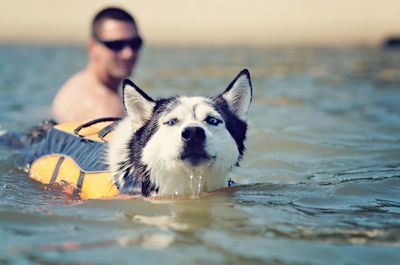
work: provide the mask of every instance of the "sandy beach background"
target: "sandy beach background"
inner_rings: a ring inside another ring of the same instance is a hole
[[[327,46],[370,45],[379,45],[387,35],[400,35],[400,0],[338,0],[334,1],[320,0],[246,0],[171,0],[167,1],[153,0],[110,1],[100,0],[83,1],[75,0],[43,0],[21,1],[1,0],[0,5],[2,12],[0,19],[0,42],[84,43],[88,35],[90,22],[94,14],[103,7],[112,5],[124,7],[136,17],[143,35],[147,43],[153,45],[194,45],[227,46],[231,45],[270,46],[295,45],[299,46],[318,45]]]

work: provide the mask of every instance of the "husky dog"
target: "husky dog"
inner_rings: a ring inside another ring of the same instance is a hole
[[[246,137],[247,126],[246,122],[248,109],[252,99],[252,88],[249,71],[244,68],[220,95],[213,97],[192,97],[180,96],[154,100],[127,78],[123,83],[123,100],[127,115],[117,126],[109,143],[107,158],[114,181],[122,193],[141,194],[145,196],[156,195],[191,194],[206,191],[210,191],[226,187],[229,179],[228,175],[232,168],[239,165],[238,162],[242,159],[245,149],[244,141]]]

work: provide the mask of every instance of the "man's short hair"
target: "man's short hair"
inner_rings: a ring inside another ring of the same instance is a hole
[[[122,9],[117,7],[108,7],[98,12],[92,21],[92,26],[91,30],[92,32],[92,36],[97,37],[98,35],[99,29],[104,21],[107,19],[112,19],[119,20],[131,23],[133,24],[136,30],[137,30],[136,22],[135,21],[133,17],[129,13]]]

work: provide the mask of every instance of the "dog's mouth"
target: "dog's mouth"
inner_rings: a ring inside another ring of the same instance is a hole
[[[180,157],[181,160],[193,166],[198,166],[209,162],[210,161],[215,159],[217,157],[208,155],[204,150],[187,150],[183,151]]]

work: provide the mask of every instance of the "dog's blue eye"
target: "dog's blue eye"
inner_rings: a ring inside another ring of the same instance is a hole
[[[216,126],[220,123],[222,123],[222,121],[214,117],[208,116],[205,121],[209,124],[215,126]]]
[[[173,126],[176,125],[176,124],[178,120],[176,118],[172,118],[174,119],[171,119],[164,123],[165,124],[169,126]]]

